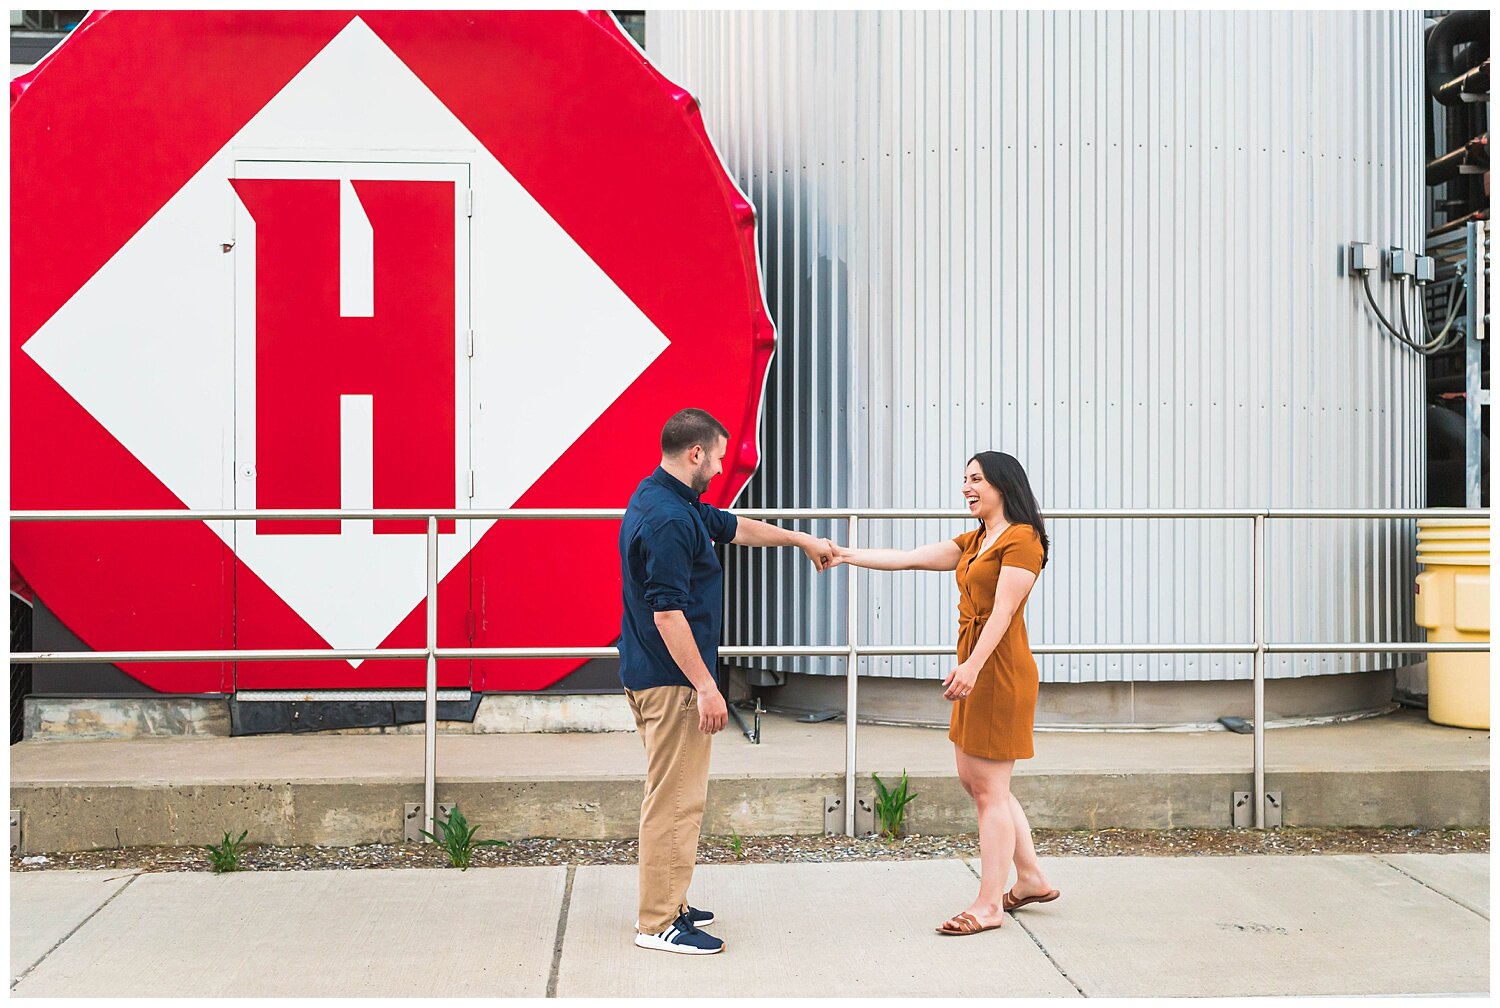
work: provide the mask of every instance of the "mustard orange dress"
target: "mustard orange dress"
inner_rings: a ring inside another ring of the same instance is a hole
[[[982,666],[970,695],[953,703],[949,737],[968,755],[995,760],[1027,759],[1034,755],[1032,736],[1039,677],[1023,618],[1027,598],[1022,599],[998,646]],[[960,594],[957,657],[963,663],[973,652],[993,608],[1001,566],[1018,567],[1039,575],[1044,557],[1041,540],[1029,524],[1011,524],[982,555],[983,528],[954,538],[962,553],[955,572]]]

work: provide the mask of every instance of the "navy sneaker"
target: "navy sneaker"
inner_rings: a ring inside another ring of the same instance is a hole
[[[722,952],[725,947],[725,942],[698,929],[690,919],[688,914],[684,913],[659,934],[636,934],[635,943],[639,947],[692,955],[704,955]]]
[[[703,927],[714,923],[716,918],[712,911],[694,908],[689,905],[687,908],[686,915],[695,927]],[[637,921],[637,929],[639,929],[639,924]]]

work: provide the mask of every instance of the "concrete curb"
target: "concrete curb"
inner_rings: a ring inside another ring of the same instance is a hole
[[[248,829],[254,841],[277,845],[348,845],[401,840],[403,803],[421,801],[419,781],[297,781],[200,784],[12,784],[10,806],[23,812],[22,852],[85,850],[117,846],[198,845],[218,841],[225,830]],[[1016,778],[1014,788],[1035,828],[1050,829],[1229,827],[1232,791],[1251,788],[1250,774],[1169,771],[1154,773],[1057,773]],[[1479,827],[1489,824],[1489,773],[1488,769],[1393,771],[1304,771],[1267,775],[1268,788],[1289,795],[1283,810],[1284,825],[1345,826]],[[438,783],[437,800],[459,803],[469,820],[483,825],[485,836],[506,839],[544,836],[603,840],[637,835],[642,778],[624,777]],[[711,779],[703,830],[713,835],[810,835],[824,832],[823,799],[842,794],[842,777],[835,775]],[[908,829],[923,834],[971,832],[976,828],[972,803],[954,776],[912,776],[918,799],[909,807]]]

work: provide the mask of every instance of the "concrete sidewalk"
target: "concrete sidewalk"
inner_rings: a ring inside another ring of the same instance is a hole
[[[401,838],[403,803],[421,801],[422,738],[414,735],[281,736],[111,741],[27,741],[11,747],[11,808],[22,811],[22,852],[209,843],[246,828],[256,842],[284,845],[392,842]],[[1341,724],[1279,729],[1266,733],[1267,787],[1282,794],[1286,825],[1470,827],[1489,823],[1489,732],[1433,726],[1415,712]],[[1036,758],[1019,766],[1014,786],[1036,828],[1124,828],[1229,827],[1233,791],[1251,788],[1252,738],[1221,732],[1039,732]],[[644,757],[635,732],[595,734],[455,735],[438,738],[437,801],[456,803],[497,837],[633,837],[637,832]],[[710,834],[821,834],[826,796],[843,794],[844,724],[807,724],[776,714],[765,719],[761,746],[729,730],[715,742],[705,827]],[[907,820],[910,831],[927,834],[972,831],[974,807],[955,777],[952,746],[944,729],[866,725],[859,728],[860,794],[871,795],[870,771],[896,776],[906,767],[920,796]]]
[[[699,867],[691,898],[721,918],[710,930],[729,944],[723,956],[687,957],[637,949],[632,943],[635,866],[262,872],[227,875],[42,872],[11,875],[13,996],[821,996],[976,995],[999,996],[1486,994],[1489,985],[1488,854],[1395,855],[1049,859],[1047,866],[1061,900],[1019,912],[999,931],[968,937],[940,937],[931,928],[966,905],[975,890],[977,863],[949,861],[720,865]]]

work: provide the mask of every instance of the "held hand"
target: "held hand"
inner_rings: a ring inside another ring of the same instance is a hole
[[[830,541],[832,555],[828,564],[829,569],[852,561],[853,552],[844,547]]]
[[[955,667],[944,680],[944,697],[952,702],[968,696],[973,691],[979,669],[966,662]]]
[[[699,729],[703,734],[713,735],[725,728],[728,718],[727,705],[721,692],[716,689],[709,691],[699,691],[697,695],[697,703],[699,714]]]
[[[836,546],[831,539],[825,538],[820,540],[821,548],[820,552],[823,558],[823,570],[831,569],[835,564]]]
[[[805,554],[813,564],[816,570],[821,572],[829,568],[832,564],[833,553],[835,547],[829,539],[816,539],[810,537],[801,548]]]

